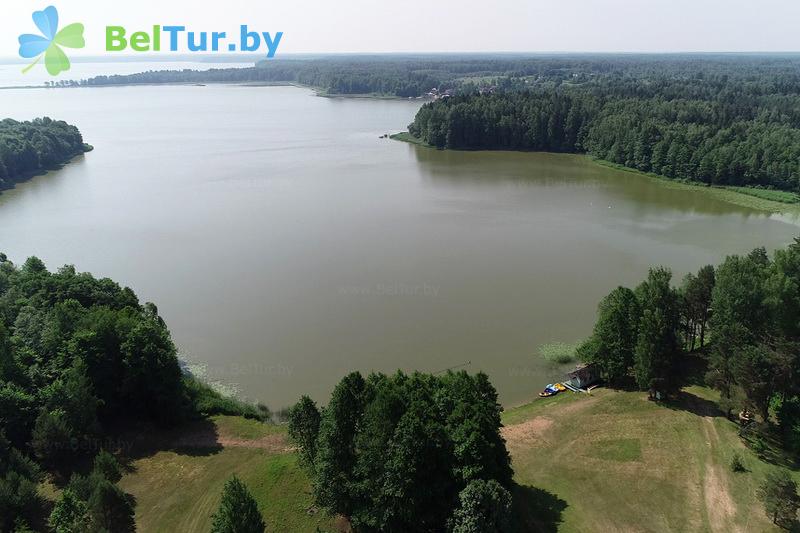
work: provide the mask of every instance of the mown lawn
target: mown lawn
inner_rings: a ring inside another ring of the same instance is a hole
[[[295,454],[287,450],[275,450],[271,439],[267,448],[260,447],[262,438],[270,436],[285,437],[285,428],[235,417],[215,417],[213,420],[221,440],[232,440],[239,444],[214,449],[188,448],[170,451],[160,451],[135,460],[130,464],[131,470],[120,482],[121,487],[136,498],[136,519],[138,530],[148,532],[206,532],[210,530],[211,516],[218,506],[224,482],[234,473],[247,484],[257,501],[270,532],[295,532],[336,531],[335,522],[313,508],[310,481],[297,463]],[[243,444],[242,439],[256,442],[253,447]]]
[[[777,531],[766,517],[756,495],[757,488],[773,465],[765,463],[742,444],[736,424],[728,420],[717,410],[715,392],[703,387],[687,387],[677,405],[665,406],[648,401],[643,393],[597,389],[591,396],[580,394],[563,395],[510,410],[504,414],[505,430],[517,480],[520,485],[545,489],[561,511],[551,518],[560,531],[659,531],[742,532]],[[748,472],[732,473],[730,463],[735,452],[741,454]]]
[[[680,401],[667,406],[648,401],[643,393],[597,389],[590,395],[565,393],[508,410],[503,416],[505,435],[515,471],[514,518],[521,531],[766,532],[776,531],[764,513],[755,491],[773,465],[764,462],[742,444],[736,424],[723,417],[716,407],[717,393],[705,387],[686,387]],[[285,440],[285,428],[232,417],[217,417],[212,420],[221,441],[233,443],[220,448],[161,451],[136,459],[120,485],[137,498],[137,522],[140,531],[208,531],[225,480],[234,472],[252,489],[270,531],[293,532],[340,531],[344,526],[313,508],[310,483]],[[748,472],[733,473],[729,464],[735,452],[741,455]]]

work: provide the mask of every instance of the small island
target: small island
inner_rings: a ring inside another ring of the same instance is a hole
[[[0,120],[0,190],[11,188],[17,183],[43,172],[57,168],[79,155],[92,150],[92,146],[85,143],[78,128],[65,122],[45,117],[23,122],[10,119]]]

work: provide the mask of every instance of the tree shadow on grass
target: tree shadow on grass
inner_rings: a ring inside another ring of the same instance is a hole
[[[800,466],[800,462],[796,455],[786,450],[783,443],[780,435],[776,429],[769,424],[759,423],[753,423],[748,426],[740,430],[739,435],[743,443],[763,461],[773,465],[793,470],[797,470]]]
[[[631,392],[638,391],[639,389],[633,376],[627,375],[611,381],[602,380],[601,384],[606,388],[617,391]]]
[[[772,424],[755,422],[745,427],[739,426],[739,436],[742,442],[763,461],[774,465],[795,470],[800,468],[800,457],[786,450],[783,444],[780,434]],[[726,413],[722,411],[717,403],[697,396],[682,389],[675,398],[663,403],[667,408],[686,411],[702,417],[727,417]]]
[[[562,514],[569,504],[549,491],[530,486],[515,484],[512,490],[513,499],[512,512],[514,523],[518,532],[555,532],[562,521]]]
[[[681,410],[690,412],[698,416],[707,417],[724,417],[725,413],[721,410],[716,402],[702,398],[684,390],[680,390],[675,397],[662,403],[668,408],[675,410]]]
[[[170,451],[181,455],[196,456],[209,456],[219,453],[224,448],[220,442],[217,428],[212,420],[205,418],[167,429],[154,427],[150,424],[138,424],[127,427],[124,431],[116,433],[113,439],[117,446],[117,453],[126,459],[125,466],[129,468],[133,461],[151,456],[161,451]]]

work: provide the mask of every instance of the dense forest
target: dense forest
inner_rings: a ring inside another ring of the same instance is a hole
[[[395,55],[373,55],[331,56],[307,59],[276,59],[259,62],[255,67],[211,69],[203,71],[193,70],[173,70],[151,71],[128,75],[100,76],[77,82],[65,82],[70,85],[105,85],[155,83],[245,83],[254,82],[277,83],[295,83],[318,88],[329,94],[372,94],[402,97],[420,97],[436,88],[442,92],[448,90],[471,91],[488,84],[500,86],[509,89],[524,82],[523,77],[532,77],[539,81],[560,81],[581,73],[600,72],[609,69],[610,65],[581,58],[566,60],[562,58],[534,58],[519,56],[474,55],[468,56],[452,54],[415,56]]]
[[[754,186],[800,191],[800,72],[796,58],[732,58],[726,61],[699,60],[680,62],[650,60],[581,81],[572,81],[546,86],[532,85],[525,90],[472,93],[439,99],[422,107],[409,128],[411,134],[438,148],[532,150],[587,153],[598,158],[639,170],[669,177],[718,185]]]
[[[593,335],[577,350],[582,359],[598,364],[608,382],[622,385],[631,380],[654,397],[665,399],[674,394],[691,371],[692,354],[707,364],[706,381],[721,392],[721,406],[729,414],[742,413],[744,418],[758,420],[753,446],[776,432],[788,450],[800,453],[800,388],[795,377],[800,371],[800,239],[770,257],[762,247],[744,256],[729,256],[719,267],[705,266],[696,274],[687,275],[677,289],[671,285],[671,272],[661,267],[651,270],[647,279],[634,289],[618,287],[600,303]]]
[[[108,279],[98,279],[67,266],[52,274],[38,258],[31,257],[19,268],[0,253],[0,532],[41,526],[44,504],[36,490],[45,473],[65,489],[49,520],[54,531],[131,531],[133,527],[133,501],[117,487],[119,465],[106,447],[114,444],[113,430],[128,422],[148,423],[156,427],[176,424],[210,414],[223,413],[263,418],[260,409],[221,396],[182,371],[168,330],[153,303],[141,304],[133,292]]]
[[[90,150],[90,146],[84,143],[81,134],[77,128],[62,121],[56,121],[46,117],[24,122],[7,119],[0,121],[0,189],[11,187],[16,182],[40,171],[51,169],[68,161],[75,156]]]
[[[153,83],[243,83],[251,82],[294,83],[315,87],[329,94],[370,94],[410,97],[424,96],[436,87],[438,93],[467,94],[490,91],[501,92],[523,91],[534,87],[550,89],[566,84],[577,85],[623,80],[625,84],[640,91],[647,91],[649,80],[668,79],[671,86],[664,96],[681,89],[685,82],[707,75],[749,85],[765,76],[769,79],[782,78],[781,82],[796,86],[800,61],[799,56],[708,54],[678,55],[609,55],[605,54],[561,55],[480,54],[414,55],[393,55],[333,55],[320,57],[265,60],[250,68],[221,68],[206,70],[173,70],[151,71],[127,75],[99,76],[86,80],[62,82],[66,85],[107,85]]]
[[[316,504],[331,514],[346,516],[357,531],[417,532],[440,531],[463,533],[510,531],[512,472],[505,442],[499,432],[501,408],[497,401],[497,393],[485,374],[469,375],[463,372],[435,375],[398,373],[394,375],[372,374],[366,378],[356,372],[345,377],[334,390],[328,404],[320,411],[310,398],[304,396],[290,412],[289,434],[298,446],[301,461],[312,479]]]

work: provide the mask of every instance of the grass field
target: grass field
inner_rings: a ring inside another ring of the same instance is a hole
[[[220,416],[212,419],[216,432],[217,446],[194,446],[184,440],[184,445],[146,455],[131,462],[129,466],[130,471],[120,482],[121,488],[136,497],[136,519],[138,530],[146,532],[206,532],[210,530],[211,516],[218,506],[224,482],[234,473],[247,484],[257,501],[270,532],[313,532],[318,528],[323,531],[337,531],[335,521],[315,511],[311,496],[311,486],[307,477],[297,464],[295,455],[288,447],[284,428],[241,418]]]
[[[739,206],[758,210],[770,213],[777,213],[796,214],[800,213],[800,207],[797,203],[799,199],[794,193],[745,187],[718,187],[671,179],[660,175],[640,171],[617,164],[592,158],[590,158],[598,164],[626,172],[634,173],[648,178],[657,180],[665,186],[675,189],[688,190],[702,194]]]
[[[677,405],[665,406],[648,401],[643,393],[598,389],[591,395],[558,395],[504,413],[505,432],[518,484],[544,488],[561,501],[558,531],[651,531],[746,532],[777,531],[766,517],[756,496],[757,487],[772,466],[761,460],[741,443],[736,424],[724,417],[717,407],[715,393],[705,387],[686,387]],[[747,472],[734,473],[729,466],[735,452],[743,458]]]
[[[426,147],[432,147],[419,138],[414,136],[407,132],[401,132],[399,133],[391,134],[390,137],[391,139],[412,144],[414,144]]]
[[[735,423],[722,416],[716,405],[716,393],[704,387],[694,386],[685,388],[679,401],[669,407],[648,401],[644,393],[596,389],[591,395],[564,393],[505,411],[503,430],[515,469],[515,521],[522,531],[765,532],[777,531],[764,514],[755,491],[773,465],[764,462],[742,444]],[[208,531],[225,480],[234,472],[252,489],[270,531],[293,532],[344,531],[345,525],[313,509],[310,482],[297,464],[283,428],[234,417],[215,417],[212,421],[216,445],[212,447],[187,446],[146,454],[132,461],[120,485],[137,499],[136,518],[140,531]],[[729,465],[735,452],[742,456],[747,472],[733,473]]]
[[[767,189],[729,186],[727,189],[764,199],[776,202],[791,204],[795,204],[800,203],[800,197],[795,193],[786,191]]]

